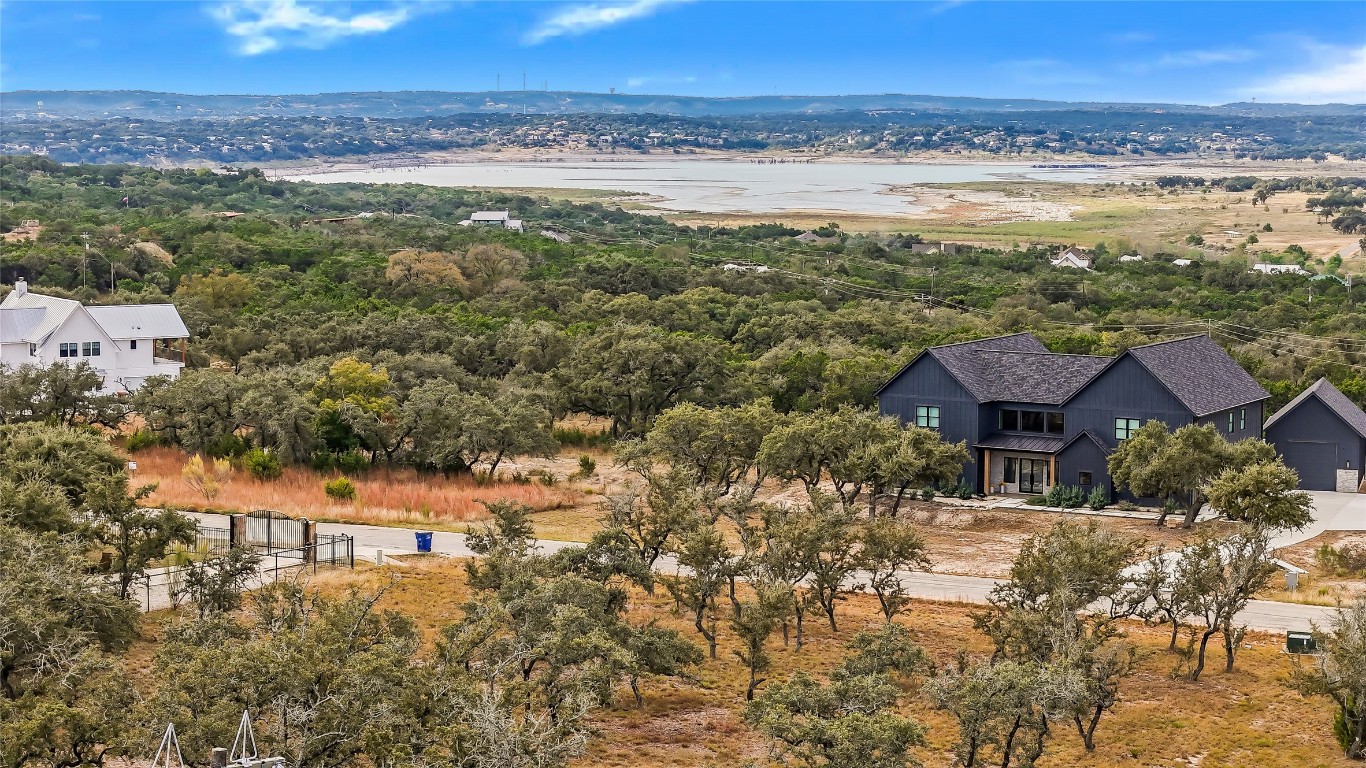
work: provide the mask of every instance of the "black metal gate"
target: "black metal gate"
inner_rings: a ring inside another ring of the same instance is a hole
[[[281,549],[289,549],[300,548],[311,542],[306,541],[306,533],[307,521],[291,519],[281,513],[270,510],[257,510],[246,515],[246,546],[263,547],[270,551]]]

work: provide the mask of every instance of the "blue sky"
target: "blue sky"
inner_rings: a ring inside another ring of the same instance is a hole
[[[484,90],[521,88],[523,69],[530,88],[700,95],[899,93],[1083,100],[1160,101],[1211,104],[1236,100],[1366,103],[1366,3],[1362,2],[962,2],[681,2],[677,0],[599,0],[591,2],[312,2],[308,0],[239,0],[235,2],[32,2],[0,0],[0,89],[140,89],[195,93],[305,93],[360,90]]]

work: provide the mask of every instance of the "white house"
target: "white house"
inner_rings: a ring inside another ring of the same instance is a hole
[[[1189,266],[1194,263],[1193,260],[1186,258],[1179,258],[1172,261],[1172,265],[1184,267]]]
[[[1130,254],[1128,255],[1123,255],[1119,257],[1119,262],[1123,263],[1144,262],[1144,257],[1137,254]]]
[[[1089,254],[1077,247],[1073,246],[1063,251],[1055,258],[1049,261],[1053,267],[1080,269],[1090,271],[1092,267],[1092,260]]]
[[[60,362],[74,364],[85,361],[105,378],[100,392],[112,393],[136,390],[150,376],[178,376],[184,364],[185,348],[189,333],[176,308],[170,304],[146,304],[87,307],[76,301],[29,292],[26,280],[19,279],[13,291],[0,303],[0,368],[16,368],[25,365],[47,366]]]
[[[1308,271],[1295,264],[1281,264],[1257,263],[1252,266],[1252,271],[1259,272],[1265,274],[1282,274],[1286,273],[1300,275],[1310,275]]]

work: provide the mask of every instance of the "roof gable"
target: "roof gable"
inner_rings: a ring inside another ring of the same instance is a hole
[[[1049,404],[1060,404],[1088,382],[1110,362],[1110,358],[1081,355],[1058,354],[1046,352],[966,348],[934,348],[931,353],[981,402],[1004,401]]]
[[[936,358],[941,365],[976,398],[978,394],[944,362],[944,358],[938,353],[943,352],[952,355],[954,351],[965,350],[1007,350],[1047,352],[1047,347],[1030,333],[1018,333],[1002,336],[954,343],[925,349],[904,366],[877,390],[873,395],[877,396],[897,381],[923,357],[929,355]]]
[[[123,305],[91,306],[86,308],[92,318],[112,339],[187,338],[189,333],[175,306],[171,304],[133,304]]]
[[[1209,337],[1200,335],[1131,348],[1115,360],[1130,356],[1136,359],[1197,418],[1238,406],[1267,399],[1269,395],[1227,352]]]
[[[1349,398],[1342,393],[1325,378],[1321,378],[1279,410],[1265,423],[1264,428],[1269,428],[1284,416],[1294,411],[1310,398],[1316,398],[1350,428],[1362,437],[1366,439],[1366,413]]]
[[[42,313],[40,319],[36,313],[26,313],[27,330],[24,337],[18,340],[39,343],[64,324],[71,314],[81,307],[77,301],[28,292],[21,294],[11,291],[0,304],[0,309],[13,310],[36,310]]]

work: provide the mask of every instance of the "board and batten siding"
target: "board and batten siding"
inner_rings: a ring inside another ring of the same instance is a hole
[[[1069,439],[1084,430],[1090,430],[1112,449],[1116,446],[1115,420],[1119,418],[1139,419],[1141,424],[1155,419],[1164,422],[1173,430],[1194,422],[1194,416],[1186,406],[1166,389],[1144,366],[1131,356],[1124,356],[1105,370],[1067,403],[1063,409],[1066,413],[1066,435]]]
[[[1273,444],[1289,466],[1301,476],[1301,488],[1313,490],[1334,490],[1336,486],[1336,470],[1349,468],[1359,473],[1366,459],[1366,441],[1318,398],[1311,396],[1303,401],[1290,413],[1284,415],[1266,430],[1266,439]]]
[[[1088,494],[1097,486],[1104,486],[1113,498],[1113,485],[1108,476],[1107,466],[1108,455],[1092,440],[1084,436],[1066,446],[1057,456],[1057,482],[1063,485],[1074,486],[1081,485],[1084,492]],[[1082,485],[1079,478],[1081,472],[1090,472],[1092,476],[1090,485]]]
[[[972,447],[979,439],[979,409],[986,409],[930,354],[923,354],[884,388],[878,398],[880,413],[895,416],[905,425],[915,425],[916,406],[932,406],[940,408],[940,433],[948,443],[966,442],[971,460],[964,465],[964,476],[971,482],[977,473],[976,450]]]

